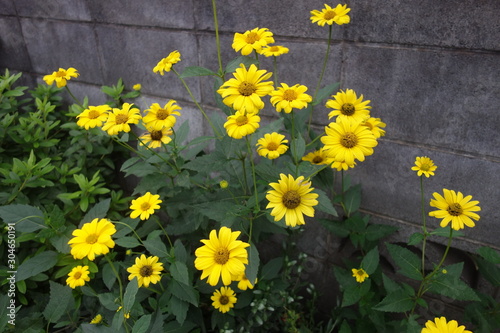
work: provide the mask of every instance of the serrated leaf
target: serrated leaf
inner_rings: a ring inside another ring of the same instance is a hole
[[[174,295],[178,298],[182,300],[190,303],[194,305],[194,306],[198,306],[198,294],[194,288],[185,284],[180,283],[175,280],[172,280],[169,286],[172,293]]]
[[[500,264],[500,254],[496,251],[493,249],[489,247],[480,247],[477,251],[477,253],[481,255],[484,259],[494,264]]]
[[[253,64],[258,65],[259,63],[255,58],[247,56],[239,56],[227,63],[225,70],[226,73],[231,73],[235,71],[236,69],[240,67],[240,64],[243,64],[248,69],[249,66]]]
[[[172,296],[169,303],[169,312],[173,314],[176,318],[177,322],[182,325],[187,317],[187,313],[189,308],[189,303],[180,299],[175,296]]]
[[[174,279],[179,282],[184,284],[189,285],[189,278],[188,269],[185,263],[177,261],[175,261],[170,267],[170,272],[172,275],[173,279]]]
[[[170,256],[165,245],[162,241],[161,238],[153,234],[149,234],[147,240],[143,241],[143,243],[146,248],[152,255],[157,256],[161,258],[168,257]]]
[[[392,292],[387,295],[381,302],[376,305],[373,309],[380,311],[389,312],[406,312],[412,309],[413,305],[413,300],[412,296],[407,293],[404,289],[399,289]]]
[[[369,275],[373,274],[377,268],[379,263],[379,252],[377,247],[375,247],[366,254],[361,263],[361,267],[365,270],[365,272]]]
[[[452,265],[446,267],[446,274],[442,273],[443,271],[437,273],[431,282],[428,290],[432,293],[438,294],[458,300],[465,301],[480,301],[480,300],[475,291],[459,278],[463,268],[463,263],[460,263]]]
[[[179,239],[177,239],[174,243],[174,253],[175,259],[181,262],[186,262],[187,258],[187,252],[181,240]]]
[[[408,277],[419,281],[422,280],[421,264],[421,260],[416,254],[405,248],[394,244],[387,243],[386,246],[392,258],[401,270],[400,269],[400,273]]]
[[[16,204],[0,207],[0,218],[7,224],[12,223],[16,223],[16,232],[20,232],[27,233],[36,231],[43,228],[47,228],[44,222],[44,216],[43,212],[39,209],[35,207],[27,205]]]
[[[322,102],[322,100],[332,95],[334,91],[338,88],[340,84],[338,83],[334,83],[326,86],[319,90],[314,101],[312,103],[313,106],[317,105]]]
[[[362,283],[359,283],[351,285],[346,288],[345,289],[343,295],[342,303],[341,307],[346,307],[352,305],[356,303],[368,292],[369,292],[371,284],[371,280],[366,280]]]
[[[101,218],[99,219],[105,218],[110,206],[111,199],[105,199],[92,207],[86,214],[83,218],[80,224],[80,228],[84,223],[88,223],[90,222],[96,218]]]
[[[282,268],[283,264],[283,259],[282,257],[278,257],[272,259],[268,262],[262,267],[261,278],[263,280],[270,280],[276,278]]]
[[[345,209],[346,209],[348,215],[352,215],[351,214],[359,209],[361,201],[361,184],[357,184],[357,185],[351,187],[345,192],[343,197]]]
[[[365,234],[366,234],[366,239],[370,241],[376,241],[388,236],[397,231],[399,229],[396,227],[387,225],[379,224],[371,224],[367,226]]]
[[[318,222],[325,228],[330,232],[342,238],[344,238],[348,236],[350,232],[339,223],[337,221],[324,219],[317,219]]]
[[[22,281],[38,274],[46,271],[54,267],[57,262],[58,256],[57,252],[51,251],[42,252],[35,256],[26,260],[18,267],[16,277],[16,281]]]
[[[113,271],[109,263],[107,263],[103,266],[102,273],[102,279],[104,283],[109,290],[112,290],[116,280],[116,276]]]
[[[408,245],[415,245],[419,244],[423,241],[424,235],[421,233],[413,233],[410,237],[408,243]]]
[[[318,204],[315,208],[319,209],[318,210],[336,217],[338,216],[337,212],[333,205],[331,201],[325,192],[319,189],[315,188],[312,193],[316,193],[320,196],[317,198]]]
[[[259,253],[255,245],[251,244],[250,247],[247,247],[248,255],[248,260],[249,262],[245,270],[245,274],[248,280],[252,282],[256,280],[260,263],[260,260]]]
[[[138,284],[137,277],[134,277],[127,285],[123,298],[123,310],[125,314],[130,312],[134,304],[136,295],[139,289]]]
[[[115,243],[120,246],[126,248],[131,249],[141,245],[139,241],[134,237],[127,236],[125,237],[119,238],[115,240]]]
[[[149,315],[144,315],[139,318],[135,323],[132,330],[132,333],[143,333],[147,332],[151,322],[152,315],[148,314]]]
[[[392,280],[384,274],[382,274],[383,280],[383,284],[387,294],[388,294],[397,290],[401,288],[398,284],[398,283]]]
[[[52,281],[49,281],[50,287],[50,298],[49,302],[45,308],[43,314],[45,318],[48,322],[56,322],[60,319],[62,315],[66,313],[66,308],[68,307],[69,303],[72,298],[72,293],[71,289],[66,286],[61,285]]]
[[[190,77],[203,76],[217,75],[217,73],[216,73],[211,70],[210,69],[198,66],[189,66],[184,68],[180,75],[181,78],[186,78]]]
[[[485,260],[481,258],[476,258],[476,263],[480,272],[484,277],[487,280],[495,286],[500,286],[500,268],[494,264],[489,261]]]

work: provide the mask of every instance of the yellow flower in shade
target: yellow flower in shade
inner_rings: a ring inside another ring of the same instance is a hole
[[[142,87],[142,85],[140,84],[136,84],[134,85],[133,86],[133,90],[140,91]]]
[[[321,11],[317,10],[313,10],[309,13],[311,13],[311,18],[312,23],[316,23],[320,26],[324,26],[325,24],[330,25],[334,24],[341,25],[346,24],[350,22],[350,18],[347,14],[351,9],[346,7],[348,6],[339,4],[334,8],[330,7],[329,5],[325,4],[323,9]]]
[[[437,167],[432,160],[428,157],[424,156],[425,157],[416,157],[415,164],[410,170],[417,171],[417,175],[420,176],[425,175],[428,179],[429,177],[430,176],[434,176],[434,172],[437,168]]]
[[[249,114],[241,111],[237,111],[234,115],[228,116],[226,123],[224,125],[228,135],[229,136],[235,139],[240,139],[245,136],[254,133],[259,126],[260,118],[257,114]]]
[[[290,113],[294,109],[301,109],[306,108],[308,104],[312,101],[312,97],[305,93],[308,89],[306,86],[297,84],[291,87],[284,83],[281,83],[281,87],[279,87],[275,90],[271,92],[271,96],[270,100],[274,107],[276,108],[277,112],[281,112],[282,110],[286,113]]]
[[[125,317],[123,318],[129,319],[130,317],[130,312],[126,313],[124,312],[123,316]],[[115,311],[117,312],[121,311],[123,308],[122,306],[118,306],[120,307]]]
[[[289,51],[290,50],[286,47],[279,45],[268,45],[261,50],[261,54],[262,54],[267,57],[276,56],[274,57],[279,56],[285,54],[287,54]]]
[[[303,175],[296,179],[291,175],[280,174],[280,180],[276,183],[268,184],[274,189],[267,192],[266,198],[269,202],[266,208],[272,208],[270,215],[274,217],[274,221],[280,221],[284,216],[286,225],[293,227],[305,224],[304,215],[311,217],[315,216],[313,206],[316,206],[318,203],[317,199],[319,195],[315,193],[311,193],[314,189],[309,181],[305,181]]]
[[[215,290],[211,299],[213,301],[212,305],[222,313],[227,313],[230,309],[234,307],[234,305],[237,301],[236,295],[234,291],[229,287],[221,287],[220,292],[219,290]]]
[[[150,215],[154,214],[154,211],[160,208],[159,204],[162,203],[162,200],[159,200],[160,195],[153,195],[148,191],[146,194],[134,200],[132,200],[131,204],[130,209],[133,210],[130,215],[131,218],[135,218],[140,217],[141,220],[145,220],[149,219]]]
[[[363,122],[363,125],[367,126],[372,132],[377,139],[383,136],[385,136],[385,130],[381,129],[386,127],[386,124],[382,122],[380,118],[376,118],[370,117]]]
[[[350,168],[354,168],[356,165],[356,163],[350,164],[348,164],[344,161],[335,161],[331,164],[331,168],[336,170],[339,171],[343,170],[346,171]]]
[[[80,75],[79,74],[75,68],[70,67],[66,70],[67,69],[59,68],[60,69],[56,72],[55,70],[52,74],[43,76],[43,80],[48,84],[46,85],[52,85],[55,80],[57,88],[65,87],[67,84],[67,80],[69,80],[73,77],[76,78]]]
[[[143,254],[135,259],[135,264],[128,268],[127,267],[127,272],[131,274],[127,277],[130,281],[136,276],[138,283],[139,288],[143,286],[148,288],[150,284],[154,284],[158,283],[161,279],[161,273],[164,269],[163,267],[163,263],[159,262],[158,263],[159,257],[155,256],[151,256],[147,257]]]
[[[79,266],[74,267],[68,275],[68,277],[66,280],[66,284],[72,288],[74,289],[75,288],[80,286],[84,286],[86,282],[90,281],[89,273],[89,266],[83,266],[79,265]]]
[[[369,276],[364,270],[360,268],[361,269],[354,269],[353,267],[352,271],[353,275],[351,276],[355,277],[357,282],[360,283],[364,282],[366,278],[370,277]]]
[[[182,109],[179,105],[177,105],[175,100],[170,100],[163,108],[157,103],[153,103],[150,107],[150,109],[146,109],[147,114],[143,118],[143,122],[145,123],[146,127],[150,127],[157,131],[163,128],[170,128],[174,126],[176,122],[176,118],[173,116],[178,116],[182,115],[178,112]]]
[[[238,281],[238,286],[237,284],[238,289],[242,290],[253,289],[255,284],[259,281],[256,278],[254,282],[253,285],[244,273],[240,275],[235,279],[233,280]]]
[[[235,32],[234,39],[232,44],[232,48],[237,52],[241,51],[241,55],[249,55],[254,50],[259,53],[263,47],[269,44],[274,43],[273,33],[266,28],[257,28],[244,32],[243,34]]]
[[[261,156],[265,157],[272,160],[277,158],[288,150],[288,146],[285,144],[289,142],[286,140],[284,135],[274,132],[272,133],[268,133],[264,135],[264,137],[259,139],[256,145],[257,147],[257,153]]]
[[[157,130],[149,129],[149,132],[139,137],[141,145],[148,145],[146,146],[152,149],[162,147],[162,144],[167,144],[172,141],[171,134],[172,136],[173,132],[170,128],[162,128],[161,130]]]
[[[439,318],[435,318],[434,321],[428,320],[425,325],[425,328],[422,328],[421,333],[473,333],[470,331],[465,329],[465,325],[458,326],[458,322],[454,320],[448,322],[444,316]]]
[[[221,188],[222,189],[226,189],[229,185],[228,181],[224,180],[221,180],[219,183],[219,184]]]
[[[273,81],[263,81],[270,78],[273,75],[265,70],[260,70],[253,64],[248,68],[248,71],[243,63],[233,74],[234,77],[223,83],[223,84],[217,91],[223,99],[224,104],[231,107],[237,111],[245,111],[248,113],[257,113],[264,107],[264,103],[261,98],[270,94],[273,89]]]
[[[329,126],[325,127],[326,135],[320,138],[328,155],[337,161],[344,162],[348,165],[354,165],[355,160],[364,161],[365,157],[373,154],[373,148],[378,144],[376,139],[372,132],[365,126],[360,123],[357,123],[349,121],[331,122]]]
[[[102,315],[98,314],[91,320],[90,324],[97,324],[101,323],[103,318]]]
[[[433,193],[434,199],[431,199],[430,206],[439,209],[435,211],[429,212],[429,216],[432,216],[441,219],[440,226],[445,228],[451,221],[451,228],[455,230],[464,229],[464,225],[470,227],[474,227],[475,223],[471,219],[478,221],[481,217],[474,212],[480,211],[482,209],[477,205],[480,201],[471,201],[472,197],[471,195],[464,197],[462,193],[451,190],[443,189],[444,197],[437,192]]]
[[[356,122],[363,122],[369,117],[371,106],[368,105],[370,101],[369,100],[363,101],[363,94],[358,98],[355,92],[351,89],[347,89],[345,92],[343,91],[338,92],[336,95],[332,95],[333,99],[329,99],[326,103],[326,107],[335,109],[328,114],[330,120],[333,117],[337,116],[337,121],[344,120],[353,120]]]
[[[164,71],[167,72],[171,71],[173,65],[181,61],[181,56],[180,52],[176,50],[176,51],[171,52],[167,57],[160,60],[157,65],[153,68],[153,72],[155,73],[159,73],[160,75],[164,75]]]
[[[137,124],[141,118],[140,110],[136,108],[132,108],[133,104],[128,103],[124,103],[121,109],[117,108],[113,108],[112,112],[108,114],[108,118],[102,129],[110,135],[115,135],[121,132],[130,132],[131,129],[130,124]]]
[[[108,119],[108,113],[111,109],[111,107],[107,105],[101,105],[99,106],[90,106],[81,113],[76,116],[78,120],[77,125],[86,129],[87,130],[90,128],[101,127],[103,123]]]
[[[327,152],[322,148],[321,148],[317,150],[309,153],[303,157],[302,156],[302,160],[307,161],[315,165],[327,165],[331,164],[334,160],[332,158],[328,157]]]
[[[245,265],[248,264],[248,251],[245,249],[251,245],[237,239],[241,232],[237,231],[233,231],[229,228],[225,227],[221,227],[218,236],[216,230],[211,231],[208,239],[200,240],[204,245],[196,249],[195,254],[196,258],[194,262],[196,269],[203,271],[200,279],[208,278],[206,282],[212,286],[216,286],[221,278],[224,285],[230,285],[233,276],[238,276],[245,272]]]
[[[71,253],[75,259],[81,259],[87,257],[90,261],[94,260],[96,255],[105,254],[109,253],[109,248],[112,248],[116,245],[111,236],[117,231],[113,223],[106,219],[95,218],[89,223],[84,224],[81,229],[77,229],[72,232],[73,238],[68,243],[71,247]]]

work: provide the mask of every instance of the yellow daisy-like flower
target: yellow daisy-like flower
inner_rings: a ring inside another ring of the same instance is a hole
[[[72,288],[73,289],[80,286],[84,286],[86,282],[90,281],[89,273],[89,266],[83,266],[79,265],[79,266],[74,267],[68,275],[68,277],[66,280],[66,284]]]
[[[54,71],[52,74],[43,76],[43,80],[48,84],[46,85],[52,85],[55,80],[57,88],[65,87],[67,84],[67,80],[69,80],[73,77],[76,78],[80,75],[79,74],[75,68],[71,67],[66,70],[66,69],[61,68],[60,67],[58,71]]]
[[[78,117],[77,125],[86,129],[87,130],[90,128],[101,127],[103,123],[108,119],[108,113],[111,109],[111,107],[107,105],[101,105],[99,106],[90,106],[81,113],[75,117]]]
[[[160,73],[160,75],[164,75],[164,71],[167,72],[171,71],[173,65],[181,61],[181,56],[180,52],[176,50],[176,51],[171,52],[166,58],[161,59],[153,69],[154,74],[155,73]]]
[[[355,277],[357,282],[360,283],[364,282],[366,278],[370,277],[369,276],[362,268],[358,269],[354,269],[353,267],[352,271],[353,277]]]
[[[143,122],[145,123],[146,127],[150,127],[158,131],[164,128],[170,128],[174,126],[176,122],[176,118],[174,116],[179,116],[181,115],[179,111],[183,109],[178,105],[177,105],[175,100],[170,100],[163,108],[157,103],[153,103],[150,107],[150,109],[146,109],[147,114],[143,118]]]
[[[142,87],[142,85],[140,84],[136,84],[132,86],[133,90],[140,91]]]
[[[315,193],[311,193],[314,189],[309,181],[304,181],[303,175],[296,179],[291,175],[280,174],[280,180],[276,183],[268,184],[274,189],[267,192],[266,198],[269,202],[266,208],[272,208],[270,215],[274,217],[274,221],[280,221],[284,216],[286,225],[293,227],[305,224],[304,215],[311,217],[315,216],[313,206],[316,206],[318,203],[317,199],[319,195]]]
[[[249,55],[254,50],[259,53],[263,47],[269,44],[274,43],[273,33],[266,28],[257,28],[244,32],[243,34],[235,32],[234,39],[232,44],[232,48],[237,52],[241,51],[241,55]]]
[[[154,214],[154,211],[160,208],[159,204],[162,203],[162,200],[159,200],[160,195],[153,195],[148,191],[146,194],[134,200],[132,200],[131,204],[130,209],[133,210],[130,215],[131,218],[135,218],[140,217],[141,220],[145,220],[149,219],[150,215]]]
[[[274,132],[272,133],[268,133],[264,135],[264,137],[259,139],[256,145],[257,147],[257,153],[261,156],[265,157],[272,160],[277,158],[288,150],[288,146],[285,144],[289,142],[286,140],[284,135]]]
[[[235,279],[233,280],[238,281],[238,286],[237,284],[238,289],[242,290],[253,289],[255,284],[258,282],[258,279],[256,278],[253,284],[251,282],[246,276],[244,273],[242,274]]]
[[[221,287],[220,292],[219,290],[215,290],[211,299],[213,301],[212,305],[222,313],[227,313],[230,309],[234,307],[234,305],[237,301],[236,295],[234,291],[229,287]]]
[[[109,248],[113,248],[115,244],[111,237],[116,231],[114,224],[107,219],[103,219],[95,218],[89,223],[84,224],[81,229],[77,229],[72,232],[73,238],[68,243],[71,247],[71,253],[75,259],[81,259],[85,257],[92,261],[94,260],[96,255],[105,254],[109,253]]]
[[[334,160],[328,156],[327,152],[322,148],[321,148],[317,150],[309,153],[303,157],[302,156],[302,160],[307,161],[315,165],[327,165],[331,164]]]
[[[286,113],[290,113],[294,109],[301,109],[306,108],[308,104],[312,101],[312,97],[305,93],[308,89],[306,86],[297,84],[291,87],[284,83],[281,83],[281,87],[279,87],[275,90],[271,92],[271,96],[270,100],[274,107],[276,108],[277,112],[281,112],[282,110]]]
[[[439,318],[435,318],[434,321],[428,320],[425,325],[425,328],[422,328],[421,333],[472,333],[471,331],[467,330],[464,325],[458,326],[458,321],[452,320],[448,322],[444,316]]]
[[[196,257],[194,264],[197,269],[202,271],[201,279],[208,277],[207,283],[213,286],[217,285],[220,278],[225,286],[230,284],[233,276],[238,276],[245,272],[245,265],[248,264],[248,251],[245,249],[251,245],[237,239],[241,232],[237,231],[233,231],[229,228],[225,227],[221,227],[218,236],[216,230],[211,231],[208,239],[200,240],[204,245],[196,249],[195,253]]]
[[[135,264],[128,268],[127,267],[127,272],[131,274],[128,277],[129,281],[136,277],[138,282],[138,286],[141,287],[143,286],[147,288],[149,287],[150,283],[154,284],[158,283],[161,279],[161,273],[164,269],[163,267],[163,263],[159,262],[158,263],[159,257],[155,256],[151,256],[147,257],[143,254],[135,259]]]
[[[219,183],[220,188],[222,189],[226,189],[229,185],[228,181],[224,180],[221,180]]]
[[[350,164],[348,164],[344,161],[335,161],[331,164],[331,168],[336,170],[339,171],[343,170],[346,171],[350,168],[354,168],[356,165],[356,163]]]
[[[416,157],[415,164],[410,170],[417,171],[417,175],[420,176],[425,175],[428,179],[429,177],[430,176],[434,176],[434,172],[437,168],[437,167],[432,160],[428,157],[426,156],[422,156],[424,157]]]
[[[132,108],[133,104],[128,103],[124,103],[121,109],[117,108],[113,108],[112,112],[108,114],[108,118],[102,129],[108,133],[108,135],[115,135],[121,132],[130,132],[131,129],[130,124],[137,124],[141,118],[140,110],[136,108]]]
[[[90,324],[97,324],[101,323],[103,318],[101,314],[97,314],[90,322]]]
[[[281,55],[286,54],[289,52],[289,49],[286,47],[279,45],[269,45],[263,48],[262,47],[261,54],[262,54],[267,57],[275,56],[276,57]]]
[[[439,223],[441,227],[446,227],[451,221],[451,228],[455,230],[464,229],[464,225],[470,227],[474,227],[475,223],[471,219],[478,221],[481,217],[474,212],[480,211],[482,209],[477,205],[480,201],[471,201],[472,197],[471,195],[464,197],[462,193],[451,190],[443,189],[444,197],[437,192],[433,193],[435,199],[431,199],[429,206],[439,208],[435,211],[429,212],[429,215],[443,220]]]
[[[334,22],[338,25],[348,24],[350,22],[350,18],[347,14],[351,9],[346,7],[348,6],[339,4],[334,8],[331,7],[325,3],[324,7],[321,11],[317,10],[313,10],[309,13],[311,13],[311,18],[312,23],[316,23],[320,26],[324,26],[326,24],[331,26]]]
[[[386,123],[382,122],[380,118],[376,118],[370,117],[363,122],[363,125],[368,127],[372,132],[377,139],[383,136],[385,136],[385,130],[381,129],[386,127]]]
[[[171,134],[172,136],[173,132],[170,128],[163,128],[160,130],[154,130],[150,128],[147,133],[139,137],[141,145],[146,145],[152,149],[158,148],[162,146],[162,144],[167,144],[172,141]]]
[[[248,113],[257,113],[264,107],[264,103],[261,98],[270,94],[273,89],[273,81],[263,81],[270,78],[273,75],[265,70],[260,70],[253,64],[248,68],[248,71],[243,63],[233,74],[234,77],[225,82],[217,91],[223,99],[224,104],[231,107],[237,111],[245,111]]]
[[[324,145],[324,149],[327,150],[328,156],[333,158],[337,161],[344,162],[348,165],[354,165],[355,160],[364,161],[365,157],[373,154],[373,148],[378,144],[376,139],[372,132],[365,126],[360,123],[356,123],[348,121],[343,121],[339,122],[331,123],[326,128],[325,126],[326,136],[321,137],[321,140]]]
[[[363,101],[363,94],[358,98],[355,92],[351,89],[347,89],[345,92],[343,91],[338,92],[336,95],[332,95],[333,99],[329,99],[326,103],[326,107],[335,109],[328,114],[329,119],[337,115],[337,121],[346,120],[352,120],[356,122],[364,122],[368,118],[369,118],[371,106],[369,106],[370,100]]]
[[[259,127],[260,117],[255,114],[249,114],[241,111],[237,111],[234,115],[228,116],[227,120],[224,126],[229,136],[235,139],[240,139],[245,136],[254,133]]]

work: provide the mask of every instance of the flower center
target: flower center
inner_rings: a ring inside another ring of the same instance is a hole
[[[320,156],[315,156],[312,161],[314,165],[315,164],[319,164],[323,162],[323,158]]]
[[[329,11],[325,12],[324,17],[325,20],[329,20],[333,19],[336,15],[335,11],[331,10],[327,10]]]
[[[247,117],[243,115],[244,116],[238,116],[235,121],[238,126],[242,126],[247,124],[248,123],[248,119]]]
[[[283,99],[287,101],[292,101],[297,99],[297,94],[294,90],[290,89],[288,89],[284,91],[283,95]]]
[[[141,210],[146,211],[149,209],[150,209],[151,205],[147,202],[145,202],[141,204]]]
[[[340,142],[345,148],[352,148],[356,146],[357,142],[357,136],[353,133],[350,132],[346,133],[341,137]]]
[[[260,40],[260,38],[258,34],[254,32],[250,32],[246,37],[246,41],[248,44],[252,44]]]
[[[76,272],[73,277],[75,279],[80,279],[82,275],[82,273],[80,272]]]
[[[153,269],[151,265],[144,265],[144,266],[140,268],[139,274],[143,277],[148,277],[152,275],[153,273]]]
[[[89,110],[88,117],[90,119],[95,119],[99,117],[100,116],[100,112],[95,110],[91,110],[90,112]]]
[[[267,145],[267,149],[271,151],[276,151],[278,148],[279,146],[280,145],[274,142],[269,142]]]
[[[421,164],[420,169],[423,171],[429,171],[430,167],[430,165],[426,163],[422,163],[424,164]]]
[[[97,242],[98,238],[99,237],[95,234],[91,234],[86,237],[86,243],[89,244],[95,244]]]
[[[245,96],[249,96],[253,94],[256,90],[256,88],[254,84],[246,81],[242,81],[238,89],[241,95]]]
[[[118,114],[116,117],[116,124],[123,124],[127,123],[128,119],[128,115],[124,114]]]
[[[169,115],[169,112],[165,109],[159,109],[156,114],[156,116],[158,120],[162,120],[166,119]]]
[[[362,270],[358,270],[357,274],[362,277],[364,275],[364,271]]]
[[[289,209],[293,209],[299,206],[301,202],[301,197],[297,191],[291,190],[293,191],[288,191],[284,194],[282,198],[282,202],[285,207]]]
[[[354,114],[355,112],[355,108],[353,104],[349,103],[344,103],[341,108],[341,112],[343,115],[350,116]]]
[[[215,252],[214,257],[214,261],[218,264],[223,265],[227,263],[229,259],[229,252],[227,248],[220,248],[216,251]]]
[[[158,141],[162,139],[163,135],[162,131],[154,131],[154,130],[150,132],[151,138],[153,140],[158,140]]]
[[[67,74],[68,73],[64,70],[58,70],[60,71],[56,72],[55,76],[58,77],[65,77]]]
[[[268,49],[272,52],[277,52],[279,51],[279,47],[277,46],[272,46]]]
[[[229,302],[229,297],[225,296],[221,296],[219,300],[219,301],[221,304],[222,305],[227,305]]]
[[[460,204],[458,203],[453,203],[451,204],[450,204],[447,210],[450,215],[454,216],[458,216],[462,214],[463,212],[463,210]]]

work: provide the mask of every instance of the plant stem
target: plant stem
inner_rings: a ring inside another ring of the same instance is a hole
[[[109,258],[107,254],[104,255],[104,256],[108,262],[113,272],[117,279],[119,284],[120,300],[120,306],[124,307],[123,298],[123,285],[120,277],[114,265],[110,259]],[[126,332],[130,332],[129,331],[128,327],[125,322],[124,325]]]
[[[273,67],[274,85],[276,90],[278,87],[278,79],[277,62],[277,57],[275,56],[273,56]]]
[[[291,121],[292,125],[291,134],[291,142],[292,152],[294,163],[296,168],[295,173],[295,177],[299,176],[298,175],[298,159],[296,147],[295,130],[295,121],[294,112],[292,109],[291,116]]]
[[[155,219],[156,222],[159,226],[165,235],[168,241],[171,248],[173,248],[173,243],[172,243],[170,238],[168,234],[161,224],[159,220],[157,219]]]
[[[423,175],[421,175],[420,178],[421,201],[422,218],[423,224],[423,234],[422,255],[421,262],[422,268],[422,277],[425,277],[425,260],[426,244],[426,240],[428,235],[426,227],[426,218],[424,204],[424,194],[423,179]]]
[[[83,108],[83,106],[81,102],[76,98],[70,90],[66,84],[65,88],[66,90],[73,99],[79,106]]]
[[[252,172],[253,183],[255,195],[255,213],[258,213],[259,209],[258,193],[256,181],[255,165],[254,164],[252,150],[250,145],[250,141],[247,136],[246,139],[247,146],[248,152],[248,154],[251,166]]]
[[[223,73],[223,69],[221,55],[220,39],[219,37],[218,22],[216,4],[216,0],[212,0],[213,15],[215,31],[216,41],[217,53],[219,68],[219,74],[223,76],[220,77],[224,80]]]

